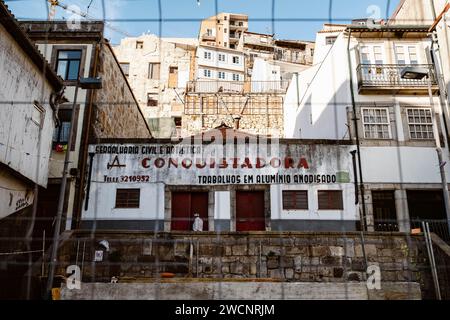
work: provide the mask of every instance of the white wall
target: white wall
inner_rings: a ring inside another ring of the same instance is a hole
[[[432,147],[427,148],[423,147],[362,147],[361,151],[363,174],[364,182],[369,183],[440,183],[441,181],[436,149]],[[446,165],[447,177],[450,175],[449,166]]]
[[[331,52],[322,64],[317,65],[298,74],[298,79],[294,76],[288,89],[284,103],[284,112],[285,134],[286,138],[319,139],[343,139],[347,133],[347,117],[346,104],[350,104],[350,92],[348,79],[349,72],[346,53],[347,42],[342,33],[338,38]]]
[[[223,220],[227,220],[231,219],[231,203],[230,192],[228,191],[218,191],[214,193],[215,197],[214,210],[214,218],[217,219]]]
[[[145,184],[109,184],[93,181],[91,185],[89,205],[87,211],[83,211],[82,216],[82,220],[91,220],[95,219],[102,220],[164,220],[164,185],[159,183]],[[115,208],[116,188],[140,188],[140,207],[137,209],[119,209]]]
[[[52,137],[55,123],[53,111],[49,104],[50,95],[53,90],[40,71],[4,28],[0,24],[0,78],[2,82],[0,89],[0,162],[34,182],[46,187],[48,177],[48,164],[50,156]],[[42,129],[32,119],[34,112],[34,101],[38,101],[44,110],[43,114]]]
[[[200,66],[203,67],[207,67],[219,69],[225,69],[229,70],[228,72],[236,71],[244,73],[244,54],[240,52],[232,52],[229,50],[220,50],[220,48],[213,48],[203,47],[199,46],[196,53],[198,70]],[[218,58],[219,53],[225,55],[225,61],[219,61]],[[233,63],[233,56],[239,57],[239,63],[237,64]],[[207,52],[211,54],[211,59],[205,59],[204,53]],[[201,75],[198,71],[197,77],[203,77],[203,72]]]
[[[351,183],[344,183],[346,184],[324,185],[306,185],[302,186],[282,185],[273,185],[270,187],[271,193],[271,219],[290,220],[348,220],[350,221],[359,220],[358,206],[355,203],[354,185]],[[308,210],[284,210],[282,206],[282,194],[283,190],[304,190],[308,191]],[[343,210],[319,210],[317,194],[319,190],[342,190],[343,200]]]

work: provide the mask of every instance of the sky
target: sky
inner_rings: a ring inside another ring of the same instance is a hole
[[[201,20],[220,12],[242,13],[249,15],[249,31],[273,34],[279,39],[314,40],[316,32],[321,29],[323,23],[347,23],[354,19],[371,17],[376,19],[389,17],[395,9],[400,0],[61,0],[60,3],[73,7],[74,11],[87,12],[90,17],[102,20],[105,19],[107,23],[106,36],[114,44],[120,43],[120,39],[127,36],[138,36],[144,33],[151,33],[165,37],[197,37]],[[47,0],[6,0],[7,5],[18,19],[47,19]],[[58,7],[56,18],[69,20],[79,16]]]

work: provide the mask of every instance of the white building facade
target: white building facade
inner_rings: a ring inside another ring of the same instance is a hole
[[[134,229],[176,231],[190,231],[197,212],[204,222],[204,231],[234,231],[357,230],[360,218],[355,203],[355,186],[350,152],[356,148],[349,142],[323,141],[277,140],[251,135],[231,129],[209,131],[197,137],[179,142],[155,141],[134,144],[121,141],[91,145],[89,150],[95,154],[92,171],[88,209],[83,215],[83,227],[90,227],[96,219],[97,228],[116,229]],[[335,154],[342,155],[336,159]]]
[[[285,130],[287,137],[306,139],[332,139],[353,141],[360,146],[355,159],[358,164],[359,210],[369,230],[407,231],[421,220],[441,221],[445,223],[446,215],[444,204],[440,166],[444,166],[448,178],[449,168],[443,163],[448,160],[448,142],[436,79],[429,53],[431,42],[427,35],[429,26],[406,27],[379,25],[374,28],[362,25],[350,25],[337,35],[332,44],[322,41],[316,41],[316,52],[321,52],[322,62],[298,76],[288,90],[284,106],[285,118]],[[406,67],[429,74],[430,78],[412,79],[402,76]],[[444,162],[438,161],[437,146],[442,148]],[[325,34],[334,32],[320,33],[317,37],[323,39]]]

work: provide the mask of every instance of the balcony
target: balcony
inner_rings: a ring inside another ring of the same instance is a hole
[[[290,81],[190,81],[187,85],[187,93],[221,93],[244,94],[248,93],[257,94],[282,94],[286,93]]]
[[[216,37],[216,36],[212,34],[205,33],[202,35],[202,39],[208,41],[215,41]]]
[[[427,69],[429,74],[431,75],[431,88],[433,93],[437,93],[438,89],[435,73],[432,65],[405,65],[383,64],[360,64],[357,69],[358,81],[358,89],[360,94],[407,94],[428,95],[428,78],[418,79],[405,79],[401,77],[401,72],[405,67],[412,66]]]

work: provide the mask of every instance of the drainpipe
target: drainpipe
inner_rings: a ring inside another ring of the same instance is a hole
[[[350,48],[351,30],[349,30],[347,48],[347,54],[349,70],[349,77],[351,98],[353,114],[353,118],[357,148],[358,160],[359,171],[360,181],[360,187],[359,185],[361,196],[362,204],[362,211],[361,226],[362,230],[367,230],[366,225],[366,210],[364,194],[364,187],[362,171],[360,146],[358,128],[356,109],[355,96],[354,97],[353,79],[352,66],[350,52]]]

